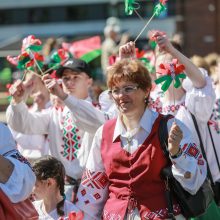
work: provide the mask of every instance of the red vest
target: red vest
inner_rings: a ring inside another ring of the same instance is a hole
[[[158,133],[159,123],[162,115],[159,115],[155,122],[149,135],[142,145],[132,154],[124,150],[121,146],[120,137],[119,137],[112,143],[116,121],[115,119],[107,122],[104,126],[101,147],[101,154],[106,173],[109,179],[110,184],[109,187],[109,197],[105,205],[103,212],[103,219],[105,220],[109,219],[116,220],[123,220],[126,214],[127,209],[138,208],[140,213],[141,219],[163,219],[168,218],[167,205],[165,197],[165,182],[160,178],[160,173],[163,167],[167,166],[170,163],[164,155],[159,142]],[[180,209],[178,205],[174,205],[174,210],[176,215],[180,213]]]

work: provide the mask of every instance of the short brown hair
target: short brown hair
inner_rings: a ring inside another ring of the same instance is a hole
[[[142,62],[138,61],[140,60],[123,59],[123,60],[117,62],[107,70],[107,85],[110,90],[114,86],[119,82],[123,81],[127,81],[135,83],[143,90],[145,91],[152,86],[151,79],[149,72]]]

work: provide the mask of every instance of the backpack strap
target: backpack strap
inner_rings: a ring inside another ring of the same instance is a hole
[[[207,123],[208,129],[210,136],[213,148],[215,156],[219,171],[220,171],[220,163],[218,158],[218,154],[217,154],[215,145],[212,134],[209,123]]]
[[[201,135],[198,125],[197,121],[194,115],[190,112],[191,116],[193,120],[194,125],[199,139],[201,151],[204,159],[205,159],[207,166],[207,171],[208,177],[210,180],[212,185],[214,185],[214,183],[210,169],[206,155],[205,150],[201,136]]]
[[[168,147],[168,136],[167,121],[174,117],[171,115],[163,115],[163,116],[160,121],[158,133],[160,144],[161,147],[166,158],[170,161]],[[169,217],[170,219],[175,220],[175,217],[173,207],[173,203],[172,194],[170,190],[170,185],[168,177],[167,179],[165,181],[166,188],[165,193],[165,195],[168,207]],[[168,176],[171,175],[167,173]]]
[[[166,157],[167,158],[170,160],[169,156],[168,145],[168,137],[167,122],[168,120],[174,117],[175,116],[173,116],[169,114],[167,115],[163,115],[162,119],[160,121],[158,133],[159,137],[160,144],[164,154]]]

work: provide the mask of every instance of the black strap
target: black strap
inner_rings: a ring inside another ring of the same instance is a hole
[[[168,160],[170,160],[169,156],[168,145],[168,137],[167,122],[170,118],[174,118],[173,117],[172,115],[163,115],[162,119],[160,120],[158,133],[160,144],[161,147],[166,158],[168,158]],[[170,189],[171,188],[170,185],[169,179],[166,179],[165,181],[167,185],[166,184],[166,188],[165,195],[168,207],[169,218],[173,220],[175,220],[175,217],[173,207],[173,202],[172,195]]]
[[[211,140],[214,152],[217,163],[219,170],[220,172],[220,165],[218,157],[215,146],[212,134],[209,124],[207,123],[208,128]]]
[[[164,154],[166,157],[167,158],[170,160],[169,156],[168,145],[168,137],[167,122],[170,118],[174,118],[173,117],[172,115],[163,115],[162,119],[160,120],[159,129],[158,131],[160,144]]]
[[[206,155],[203,143],[200,132],[198,126],[195,116],[190,112],[191,116],[193,120],[194,125],[197,132],[198,137],[200,142],[200,146],[202,153],[203,157],[205,160],[207,164],[207,171],[208,177],[210,180],[212,185],[213,184],[214,186],[214,183],[211,173],[210,169]]]

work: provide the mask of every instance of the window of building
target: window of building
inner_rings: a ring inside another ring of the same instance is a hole
[[[79,5],[73,5],[54,7],[23,8],[13,9],[0,10],[0,25],[30,24],[48,23],[55,22],[69,22],[91,20],[104,20],[111,16],[115,16],[121,18],[121,19],[138,18],[137,14],[133,12],[133,15],[129,16],[126,15],[125,12],[124,2],[120,2],[115,4],[105,3],[101,4]],[[137,11],[141,16],[143,18],[147,18],[151,16],[153,11],[154,5],[158,3],[158,0],[153,1],[151,0],[138,0],[139,7]],[[161,15],[161,18],[175,15],[175,9],[176,5],[175,0],[169,0],[167,3],[167,7],[168,9],[165,13]]]

